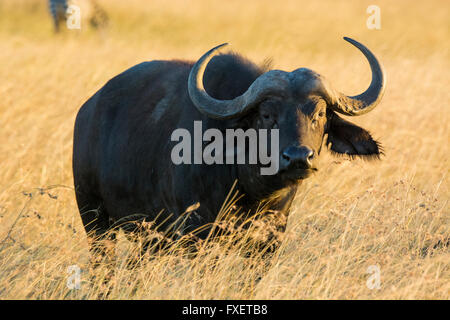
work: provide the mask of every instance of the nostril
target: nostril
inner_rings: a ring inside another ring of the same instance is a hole
[[[310,164],[311,163],[314,157],[314,151],[310,150],[308,154],[307,155],[307,160]]]
[[[283,159],[284,159],[289,162],[290,160],[290,156],[285,152],[284,151],[282,155]]]

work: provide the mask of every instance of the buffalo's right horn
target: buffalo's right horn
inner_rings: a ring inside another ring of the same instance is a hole
[[[345,115],[354,116],[365,114],[375,108],[380,101],[384,93],[386,82],[385,73],[381,64],[372,52],[362,44],[354,40],[344,36],[344,39],[352,44],[360,50],[365,56],[369,62],[372,74],[372,80],[368,89],[360,95],[354,96],[349,96],[329,90],[328,95],[332,103],[330,107],[337,112]]]

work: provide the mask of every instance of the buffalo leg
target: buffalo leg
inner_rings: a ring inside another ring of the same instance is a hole
[[[104,207],[101,200],[98,197],[92,196],[87,193],[77,190],[76,197],[82,221],[87,234],[91,253],[95,259],[102,258],[109,255],[110,251],[114,248],[114,241],[115,239],[114,234],[108,234],[109,224],[109,216]],[[107,244],[113,244],[110,246]]]

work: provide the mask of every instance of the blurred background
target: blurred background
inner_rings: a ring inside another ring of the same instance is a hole
[[[274,68],[288,71],[306,66],[327,77],[337,90],[350,95],[362,92],[370,83],[370,68],[361,53],[343,40],[343,36],[351,37],[367,45],[384,64],[387,74],[387,89],[381,104],[369,114],[351,120],[369,130],[383,145],[386,154],[380,162],[350,161],[324,154],[321,172],[307,181],[298,196],[289,224],[285,245],[274,266],[260,282],[255,283],[240,259],[230,255],[223,258],[222,268],[200,272],[196,263],[167,260],[147,265],[138,278],[125,271],[111,284],[116,288],[110,298],[264,298],[448,298],[450,275],[448,245],[450,229],[449,190],[449,156],[450,2],[446,0],[409,1],[282,0],[223,1],[151,0],[75,0],[68,3],[80,7],[80,29],[68,29],[63,20],[56,31],[48,0],[0,0],[0,298],[97,298],[102,289],[100,284],[91,283],[97,290],[67,291],[64,268],[75,263],[84,264],[87,256],[86,241],[74,198],[71,165],[73,121],[80,106],[110,78],[139,62],[157,59],[175,59],[197,60],[207,49],[227,41],[232,49],[258,63],[272,58]],[[367,267],[373,264],[381,266],[383,281],[381,290],[368,290],[365,284]],[[380,8],[380,29],[369,29],[367,8],[373,4]]]

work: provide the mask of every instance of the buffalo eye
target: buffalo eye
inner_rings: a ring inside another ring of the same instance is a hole
[[[259,106],[259,110],[258,121],[259,125],[260,125],[266,128],[272,128],[276,122],[277,116],[276,112],[273,110],[276,110],[278,102],[274,99],[268,98],[263,101]]]
[[[319,112],[318,116],[320,117],[324,117],[325,116],[325,112],[324,111],[320,111],[322,112]]]
[[[261,119],[262,119],[263,123],[267,124],[265,125],[270,124],[273,120],[273,114],[272,116],[271,112],[267,111],[262,111],[260,115]]]
[[[275,129],[273,128],[278,128],[278,126],[275,120],[273,115],[269,112],[261,112],[260,117],[260,118],[258,121],[259,125],[264,127],[266,128],[270,128]]]

